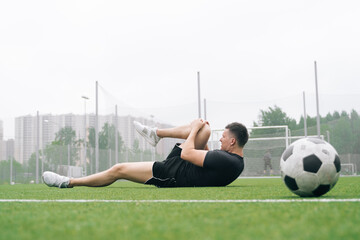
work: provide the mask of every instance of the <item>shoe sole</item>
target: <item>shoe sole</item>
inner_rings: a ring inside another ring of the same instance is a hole
[[[146,139],[148,143],[152,145],[154,148],[156,145],[157,144],[152,141],[150,143],[149,138],[145,133],[144,134],[141,130],[140,132],[137,130],[138,133]]]
[[[150,141],[149,138],[143,131],[139,131],[135,126],[135,129],[140,135],[146,139],[148,143],[154,147],[155,147],[157,143],[156,144],[153,140],[152,142],[150,138]]]

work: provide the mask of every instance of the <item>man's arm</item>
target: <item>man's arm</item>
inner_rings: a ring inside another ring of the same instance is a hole
[[[198,120],[194,120],[191,124],[192,129],[188,137],[184,143],[180,146],[182,147],[181,158],[194,164],[195,165],[202,167],[205,159],[206,153],[209,151],[205,150],[201,150],[195,149],[195,139],[199,131],[206,123],[205,121],[201,119],[196,119]]]

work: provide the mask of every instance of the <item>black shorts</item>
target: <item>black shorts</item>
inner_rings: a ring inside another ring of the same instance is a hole
[[[176,172],[179,167],[183,162],[183,161],[185,161],[180,158],[182,149],[179,147],[180,143],[177,143],[172,150],[165,160],[161,162],[157,161],[154,163],[152,168],[153,176],[152,178],[145,182],[145,184],[154,185],[158,187],[176,187]]]

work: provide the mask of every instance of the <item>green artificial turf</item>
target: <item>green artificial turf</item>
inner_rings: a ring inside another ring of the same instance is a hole
[[[262,203],[204,203],[144,202],[116,203],[92,202],[80,203],[58,202],[0,202],[0,239],[357,239],[360,235],[360,202],[310,202]],[[50,188],[42,184],[38,185],[0,185],[0,199],[99,199],[118,200],[199,199],[301,199],[287,189],[280,178],[265,179],[238,179],[228,187],[198,188],[159,189],[155,187],[121,181],[104,188],[83,188],[64,189]],[[331,191],[324,195],[320,199],[337,199],[360,198],[360,177],[342,177]]]

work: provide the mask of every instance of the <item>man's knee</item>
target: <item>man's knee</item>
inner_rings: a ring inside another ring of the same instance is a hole
[[[121,178],[121,176],[123,176],[126,172],[126,164],[124,163],[119,163],[117,164],[116,164],[112,167],[109,169],[109,171],[112,177],[117,178]]]
[[[195,144],[195,148],[198,149],[205,149],[205,147],[209,139],[211,134],[211,130],[209,125],[205,124],[200,130],[196,137]]]
[[[120,163],[115,165],[111,168],[108,170],[110,175],[111,176],[115,179],[126,179],[131,181],[143,183],[147,181],[148,179],[152,177],[152,168],[154,163],[152,162],[128,162],[126,163]]]
[[[211,129],[209,125],[207,124],[205,124],[201,130],[200,133],[203,134],[204,137],[209,138],[211,134]]]

